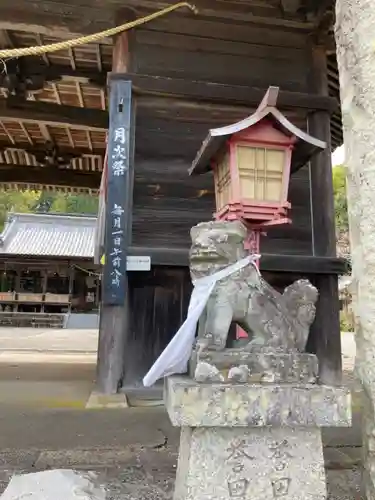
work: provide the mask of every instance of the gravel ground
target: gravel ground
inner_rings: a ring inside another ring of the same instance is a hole
[[[98,474],[98,481],[105,485],[108,493],[108,500],[161,500],[172,499],[178,448],[178,429],[172,428],[163,408],[144,408],[119,410],[49,409],[14,406],[7,403],[10,391],[20,394],[29,392],[32,384],[45,384],[46,379],[59,382],[66,387],[78,381],[83,385],[81,391],[85,398],[90,389],[94,374],[94,365],[92,361],[78,361],[78,353],[87,352],[93,358],[93,349],[96,332],[89,333],[78,341],[74,333],[58,333],[51,344],[51,332],[40,332],[38,339],[33,337],[34,332],[21,332],[15,345],[10,334],[3,331],[0,335],[0,348],[4,347],[3,356],[0,360],[0,394],[4,385],[8,391],[0,401],[0,492],[4,490],[12,474],[59,468],[69,468],[85,471],[91,470]],[[356,407],[353,427],[349,429],[325,429],[323,433],[327,476],[327,487],[330,500],[357,500],[361,498],[360,487],[360,412]],[[344,333],[342,339],[345,380],[357,394],[358,390],[352,372],[355,354],[355,344],[353,335]],[[23,353],[25,360],[17,363],[26,344],[35,353]],[[38,351],[43,355],[37,368]],[[60,362],[56,364],[54,356],[58,354]],[[60,358],[66,356],[66,363]]]

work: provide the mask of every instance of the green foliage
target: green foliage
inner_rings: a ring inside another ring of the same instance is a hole
[[[2,229],[6,219],[7,213],[11,211],[24,213],[30,212],[36,203],[40,196],[40,192],[36,191],[0,191],[0,229]]]
[[[97,214],[98,210],[98,197],[81,194],[51,193],[43,191],[18,191],[13,190],[9,191],[0,191],[0,231],[2,231],[6,217],[8,212],[29,213],[37,212],[42,213],[51,212],[81,214]]]
[[[52,204],[51,209],[52,212],[64,213],[85,214],[98,214],[98,201],[99,201],[97,196],[65,194],[61,193],[56,195]]]
[[[343,332],[353,332],[355,331],[354,326],[354,321],[353,317],[349,312],[345,311],[340,311],[340,331]]]
[[[340,165],[333,168],[333,179],[334,197],[335,207],[336,225],[340,233],[347,232],[349,227],[348,220],[348,214],[346,190],[346,170],[344,166]]]

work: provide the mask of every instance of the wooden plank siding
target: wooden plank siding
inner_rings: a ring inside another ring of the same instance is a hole
[[[197,223],[211,218],[215,207],[213,181],[212,175],[194,178],[188,176],[187,171],[189,164],[186,160],[177,159],[155,160],[144,160],[136,159],[135,170],[135,182],[133,200],[133,234],[132,245],[145,247],[186,248],[190,246],[190,228]],[[146,178],[149,182],[146,189],[139,182],[140,177]]]
[[[164,349],[185,319],[192,288],[189,271],[186,267],[176,268],[160,267],[155,267],[149,272],[135,272],[129,273],[129,287],[130,299],[129,310],[133,312],[130,316],[130,328],[127,336],[125,348],[127,361],[123,386],[123,390],[142,385],[142,379],[155,360]]]
[[[136,155],[142,158],[149,158],[158,159],[167,157],[184,158],[191,163],[200,147],[210,128],[214,128],[234,123],[250,115],[256,110],[252,107],[227,105],[224,101],[220,104],[211,104],[199,102],[193,98],[185,99],[143,97],[140,102],[138,108],[136,127]],[[284,113],[292,123],[301,128],[306,128],[308,110],[288,110]],[[265,83],[262,88],[266,87]]]
[[[215,208],[213,178],[210,174],[193,179],[188,176],[187,171],[209,128],[230,124],[251,114],[255,108],[229,105],[224,101],[219,104],[200,103],[193,96],[185,100],[159,97],[143,100],[137,115],[136,149],[132,245],[139,247],[189,248],[190,244],[190,228],[198,222],[211,219]],[[307,42],[307,31],[248,24],[233,24],[199,18],[189,19],[183,16],[172,15],[158,20],[143,28],[136,30],[135,41],[135,64],[137,73],[211,82],[228,85],[243,85],[265,89],[270,85],[278,85],[284,91],[307,92],[308,68],[306,64],[308,51]],[[291,179],[289,198],[292,204],[292,214],[293,224],[270,230],[267,237],[262,239],[261,250],[271,254],[312,255],[309,169],[307,165]],[[288,117],[296,126],[306,129],[307,110],[289,108],[285,110]]]
[[[11,29],[23,23],[25,30],[33,31],[55,35],[60,34],[67,35],[71,34],[92,33],[113,27],[117,12],[127,8],[133,8],[138,18],[173,4],[175,0],[124,0],[98,0],[93,3],[86,0],[66,0],[59,2],[52,0],[13,0],[13,2],[3,2],[0,6],[0,22],[1,28]],[[186,9],[182,9],[167,16],[175,26],[181,17],[185,18],[187,23],[192,25],[205,20],[221,20],[222,24],[234,22],[241,23],[264,25],[274,23],[280,26],[299,28],[312,24],[311,20],[307,24],[305,15],[311,11],[315,13],[321,8],[322,0],[317,0],[313,2],[301,2],[300,9],[297,2],[291,2],[292,6],[290,10],[285,1],[281,4],[272,0],[254,2],[250,0],[233,1],[227,0],[198,0],[197,5],[200,13],[196,16]],[[323,6],[327,9],[327,1]]]
[[[302,255],[312,255],[312,241],[311,218],[310,193],[310,178],[309,165],[306,165],[291,176],[289,187],[289,200],[292,206],[291,213],[292,224],[289,224],[269,229],[266,237],[262,237],[260,248],[261,252],[269,254]]]
[[[143,29],[136,30],[136,50],[137,72],[141,73],[180,77],[229,84],[240,84],[266,88],[270,85],[279,85],[283,90],[300,91],[307,91],[307,70],[306,66],[307,46],[307,30],[289,30],[284,27],[272,26],[259,26],[249,23],[245,25],[240,23],[232,24],[196,19],[192,20],[181,17],[170,16],[157,20]]]
[[[215,208],[213,177],[211,173],[198,177],[191,177],[187,176],[188,161],[180,159],[147,160],[136,158],[133,206],[133,228],[132,245],[142,247],[155,247],[183,249],[190,247],[190,228],[197,223],[211,219]],[[291,177],[289,199],[293,205],[291,213],[293,224],[270,229],[266,238],[261,239],[261,251],[267,253],[293,255],[312,255],[312,250],[309,175],[309,170],[307,165]]]

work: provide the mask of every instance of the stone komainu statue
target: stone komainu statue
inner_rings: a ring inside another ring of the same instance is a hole
[[[217,282],[199,322],[197,345],[198,349],[221,350],[225,349],[229,331],[232,321],[241,326],[249,335],[249,343],[242,349],[249,351],[261,349],[282,352],[304,352],[310,327],[315,317],[315,306],[318,296],[318,290],[306,280],[299,280],[288,286],[282,294],[273,289],[261,276],[254,264],[250,264],[239,271]],[[248,231],[241,222],[212,221],[199,224],[191,229],[190,273],[193,281],[214,273],[249,255],[243,244]]]

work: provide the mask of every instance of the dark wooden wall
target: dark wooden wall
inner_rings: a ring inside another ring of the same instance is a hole
[[[176,248],[186,248],[190,246],[190,228],[199,222],[211,219],[215,208],[213,177],[211,173],[200,177],[191,177],[187,175],[188,161],[179,158],[173,159],[168,158],[164,160],[146,160],[140,159],[136,160],[133,215],[133,245],[139,247]],[[292,204],[291,216],[294,224],[270,229],[261,242],[261,251],[265,253],[297,255],[308,255],[312,254],[311,231],[311,218],[309,178],[309,167],[306,166],[292,176],[289,191],[289,199]]]
[[[311,86],[312,46],[311,27],[290,28],[278,25],[277,18],[269,19],[269,24],[258,25],[237,21],[232,23],[217,19],[188,18],[171,15],[136,31],[133,53],[134,73],[177,79],[180,91],[179,98],[158,94],[138,96],[136,127],[134,196],[132,245],[152,254],[172,255],[188,249],[190,245],[189,229],[198,222],[211,219],[215,207],[212,174],[190,179],[187,171],[209,129],[233,123],[244,118],[255,111],[255,107],[234,104],[238,86],[266,89],[272,84],[284,91],[325,95]],[[318,201],[331,196],[321,181],[319,189],[311,192],[312,180],[330,176],[329,150],[321,161],[322,172],[318,170],[315,159],[311,167],[307,164],[291,178],[288,198],[292,205],[292,224],[269,229],[267,236],[261,240],[261,253],[266,254],[264,264],[272,253],[279,265],[265,268],[267,281],[281,291],[294,280],[302,277],[310,279],[318,287],[320,294],[315,324],[311,332],[308,349],[318,354],[322,383],[332,383],[339,371],[340,350],[338,319],[335,309],[335,289],[325,285],[326,277],[317,279],[313,273],[322,272],[317,257],[335,258],[333,254],[321,254],[313,247],[322,221],[328,222],[333,212],[326,202],[322,207]],[[162,261],[165,266],[154,267],[151,273],[136,273],[131,276],[130,335],[126,345],[124,386],[140,385],[143,376],[172,337],[185,318],[191,287],[187,268],[167,267],[173,261],[167,258]],[[194,93],[195,80],[225,86],[228,100],[201,100]],[[293,124],[305,131],[315,111],[291,105],[282,110]],[[332,211],[328,218],[324,217],[325,206]],[[292,260],[300,261],[293,271]],[[313,212],[316,227],[312,228]]]
[[[190,246],[189,229],[198,222],[211,219],[215,207],[212,176],[210,174],[195,178],[189,178],[187,171],[209,129],[235,122],[249,115],[255,109],[225,103],[209,104],[196,101],[193,97],[189,98],[189,80],[196,80],[221,83],[227,85],[246,85],[265,89],[270,85],[278,85],[282,90],[307,92],[308,60],[307,31],[275,26],[262,26],[236,24],[170,15],[136,31],[133,58],[138,73],[186,79],[186,100],[161,97],[142,97],[142,104],[137,108],[136,149],[132,245],[137,247],[182,249]],[[309,178],[309,170],[307,165],[291,179],[289,198],[292,204],[293,225],[270,230],[267,239],[263,239],[261,249],[265,253],[304,255],[312,255]],[[294,124],[305,129],[307,120],[307,110],[286,109],[285,113]]]
[[[292,175],[290,183],[288,200],[292,203],[291,218],[293,223],[269,229],[266,237],[262,237],[260,248],[261,252],[271,254],[302,255],[312,255],[312,239],[311,216],[310,193],[310,184],[309,165],[305,165],[301,170]]]
[[[211,174],[203,177],[189,177],[187,173],[188,163],[185,159],[173,159],[136,161],[135,174],[135,184],[133,200],[133,245],[137,246],[171,248],[184,248],[190,246],[190,227],[201,221],[211,219],[215,208],[213,178]]]
[[[222,20],[213,21],[200,18],[187,19],[180,16],[171,15],[157,20],[143,29],[136,30],[136,63],[138,72],[146,74],[155,74],[232,84],[243,84],[261,87],[268,81],[281,86],[286,90],[303,91],[307,89],[306,73],[306,51],[307,39],[305,30],[288,29],[284,26],[270,25],[259,26],[239,23],[234,24],[226,23]]]
[[[156,359],[177,331],[185,318],[192,288],[188,268],[169,268],[160,266],[152,268],[151,272],[135,272],[129,273],[130,315],[130,329],[126,340],[125,351],[126,364],[123,384],[125,388],[130,384],[133,388],[135,383],[141,386],[143,377]]]

